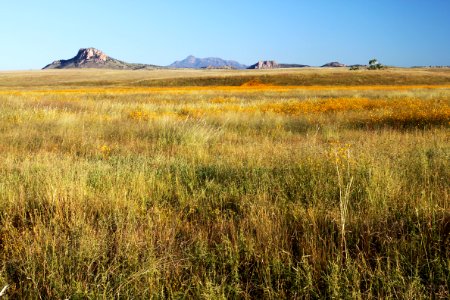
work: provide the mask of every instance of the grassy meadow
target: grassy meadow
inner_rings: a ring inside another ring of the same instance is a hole
[[[302,69],[261,71],[175,70],[136,71],[62,71],[0,72],[0,289],[8,284],[5,299],[432,299],[448,299],[450,287],[450,201],[449,197],[450,119],[450,71],[446,69],[395,69],[368,71]]]

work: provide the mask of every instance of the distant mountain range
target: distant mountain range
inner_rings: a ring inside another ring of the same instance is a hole
[[[110,57],[101,51],[97,49],[93,48],[83,48],[78,51],[76,56],[70,59],[64,60],[58,60],[44,67],[43,69],[59,69],[82,68],[91,68],[114,69],[130,70],[145,69],[151,69],[158,68],[158,66],[145,64],[141,64],[127,63]]]
[[[180,61],[176,61],[167,67],[174,68],[192,68],[196,69],[205,68],[223,68],[244,69],[248,67],[235,61],[231,60],[226,60],[219,58],[214,57],[202,58],[198,58],[191,55]]]
[[[57,60],[46,66],[42,69],[58,69],[81,68],[91,68],[112,69],[131,70],[165,68],[218,69],[265,69],[288,68],[298,68],[309,67],[308,65],[298,64],[280,64],[275,61],[260,61],[250,66],[245,65],[233,60],[226,60],[214,57],[202,58],[198,58],[191,55],[180,61],[176,61],[168,66],[166,67],[159,66],[148,64],[129,63],[110,57],[98,49],[92,48],[81,48],[75,57],[65,60]],[[324,64],[322,67],[345,67],[345,65],[337,62]]]

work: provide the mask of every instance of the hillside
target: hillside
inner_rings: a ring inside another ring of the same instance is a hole
[[[70,59],[64,60],[58,60],[44,67],[43,69],[61,69],[84,68],[114,69],[130,70],[145,69],[151,69],[158,68],[158,66],[143,64],[137,64],[124,62],[110,57],[101,51],[97,49],[93,48],[83,48],[78,51],[76,56]]]

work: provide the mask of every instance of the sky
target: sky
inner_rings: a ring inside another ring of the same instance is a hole
[[[55,0],[18,0],[12,1],[0,0],[0,70],[22,70],[39,69],[55,60],[72,58],[80,48],[95,47],[114,58],[129,62],[166,65],[190,55],[201,57],[217,57],[236,60],[248,66],[260,60],[275,60],[280,63],[296,63],[317,66],[334,60],[347,64],[365,64],[374,57],[385,65],[408,66],[450,65],[450,0],[284,0],[273,1],[259,0],[190,0],[167,0],[163,1],[141,0],[118,1],[114,0],[69,1]]]

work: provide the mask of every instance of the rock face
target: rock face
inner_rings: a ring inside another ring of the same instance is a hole
[[[322,65],[322,67],[333,67],[331,68],[338,67],[346,67],[346,65],[338,62],[332,62]]]
[[[107,61],[108,57],[106,54],[99,50],[94,48],[88,48],[86,49],[80,49],[78,53],[75,58],[77,60],[81,63],[86,63],[89,61],[95,62],[99,63]]]
[[[278,68],[280,67],[278,63],[275,61],[258,61],[257,63],[247,68],[250,69],[271,69]]]
[[[153,65],[139,64],[133,64],[124,62],[110,57],[103,52],[97,49],[93,48],[83,48],[78,51],[76,56],[70,59],[66,60],[58,60],[44,67],[43,69],[58,69],[81,68],[93,68],[134,70],[139,69],[153,69],[157,67]]]
[[[245,69],[246,67],[245,65],[241,64],[236,61],[230,60],[226,60],[219,58],[214,57],[202,58],[198,58],[191,55],[180,61],[176,61],[167,67],[174,68],[192,68],[196,69],[207,68],[222,68],[241,69]]]

